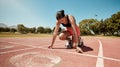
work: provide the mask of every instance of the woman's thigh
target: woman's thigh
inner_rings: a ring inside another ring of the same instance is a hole
[[[67,31],[61,31],[63,32],[59,34],[59,39],[62,40],[67,40],[67,39],[70,35],[71,34]]]

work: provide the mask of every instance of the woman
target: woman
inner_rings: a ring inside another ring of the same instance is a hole
[[[56,14],[56,20],[57,18],[55,29],[53,33],[53,37],[52,42],[50,46],[47,48],[52,48],[55,41],[56,37],[57,36],[60,25],[61,23],[65,28],[66,26],[66,30],[62,31],[63,32],[59,34],[59,39],[62,40],[68,40],[70,44],[71,43],[73,43],[69,45],[70,47],[68,48],[76,48],[78,52],[81,52],[81,50],[78,45],[79,45],[80,37],[80,30],[76,23],[75,18],[74,17],[70,15],[66,15],[64,14],[64,10],[60,10],[62,11],[58,11]],[[69,35],[70,36],[72,36],[71,40],[70,38]],[[70,42],[71,41],[73,42]]]

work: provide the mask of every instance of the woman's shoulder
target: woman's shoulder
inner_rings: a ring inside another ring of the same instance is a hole
[[[68,14],[65,16],[71,17],[75,17],[73,15]]]
[[[67,15],[69,19],[75,19],[73,15]]]
[[[74,16],[69,14],[68,16],[67,14],[68,18],[74,18]]]

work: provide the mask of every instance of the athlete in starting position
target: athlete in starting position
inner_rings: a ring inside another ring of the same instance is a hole
[[[67,48],[76,48],[77,53],[78,52],[82,52],[81,48],[79,47],[81,38],[80,35],[80,30],[76,23],[76,22],[75,18],[71,15],[66,15],[64,14],[64,10],[60,10],[62,11],[57,11],[56,16],[56,20],[57,18],[55,29],[53,33],[53,36],[52,41],[48,48],[52,48],[55,41],[56,37],[57,36],[60,25],[61,24],[65,27],[67,28],[63,31],[61,31],[63,32],[59,34],[59,39],[62,40],[68,40],[68,43]],[[69,37],[72,36],[72,38]]]

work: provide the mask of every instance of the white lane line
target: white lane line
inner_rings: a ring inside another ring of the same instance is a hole
[[[120,62],[120,60],[118,59],[106,57],[102,57],[105,59],[115,61]]]
[[[36,48],[38,46],[26,45],[19,43],[15,42],[11,42],[1,41],[7,43],[8,43],[21,45],[31,47]],[[32,44],[34,43],[30,43],[28,44]]]
[[[97,58],[96,67],[104,67],[104,63],[103,54],[103,49],[101,41],[98,39],[97,39],[99,43],[99,47],[98,56],[99,57],[101,58]]]
[[[107,57],[101,57],[94,55],[87,54],[83,54],[72,52],[60,51],[58,52],[62,52],[72,54],[77,55],[90,57],[97,58],[101,58],[109,60],[111,60],[115,61],[120,62],[120,60],[118,59],[111,58]]]
[[[15,52],[25,50],[35,49],[33,48],[23,48],[25,49],[20,49],[8,51],[4,52],[0,52],[0,54],[10,53],[11,52]]]
[[[120,60],[118,59],[106,57],[102,57],[94,55],[89,54],[85,54],[81,53],[83,54],[75,52],[63,51],[51,49],[46,48],[42,47],[36,47],[39,48],[47,50],[55,51],[67,53],[77,55],[90,57],[97,58],[101,58],[109,60],[111,60],[115,61],[120,62]]]

